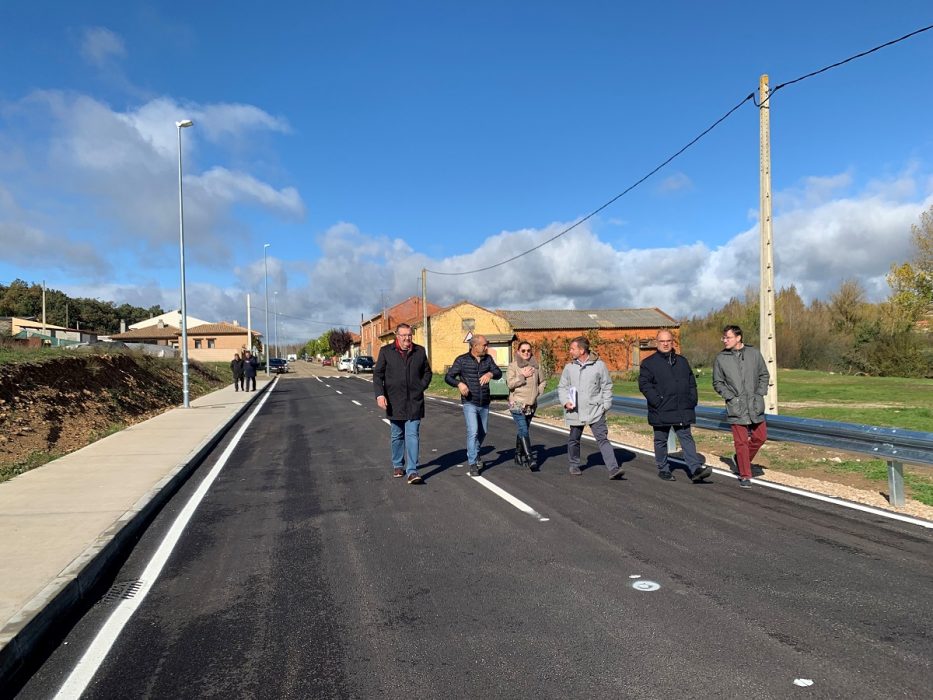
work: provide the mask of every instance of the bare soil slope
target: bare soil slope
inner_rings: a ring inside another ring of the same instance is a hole
[[[55,457],[80,448],[114,431],[141,421],[183,402],[180,362],[127,353],[115,354],[91,354],[47,359],[40,362],[0,364],[0,479],[14,475]],[[209,368],[192,362],[189,366],[189,383],[192,397],[206,393],[224,382]]]

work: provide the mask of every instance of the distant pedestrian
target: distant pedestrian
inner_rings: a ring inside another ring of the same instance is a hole
[[[419,473],[420,423],[425,414],[424,392],[429,387],[433,374],[423,347],[413,343],[411,325],[399,324],[395,331],[395,342],[381,348],[373,370],[373,384],[377,405],[385,411],[390,424],[390,439],[393,476],[399,478],[407,475],[407,483],[411,485],[423,483]]]
[[[729,324],[723,330],[722,341],[725,347],[715,358],[712,381],[715,391],[726,400],[727,420],[731,425],[735,449],[735,460],[739,475],[739,486],[750,489],[752,474],[752,461],[767,438],[764,397],[768,391],[770,376],[767,366],[760,352],[756,348],[743,344],[741,327]]]
[[[256,391],[256,377],[258,365],[258,360],[250,351],[246,351],[243,359],[244,375],[244,391]]]
[[[654,452],[659,477],[666,481],[675,481],[668,458],[668,441],[670,430],[674,431],[682,447],[690,478],[695,484],[712,475],[712,469],[704,464],[697,451],[690,425],[696,422],[695,409],[698,402],[698,395],[696,379],[686,358],[676,352],[672,332],[663,329],[656,335],[657,351],[641,363],[639,378],[639,390],[645,395],[648,407],[647,419],[654,431]]]
[[[530,433],[529,428],[536,411],[538,398],[544,391],[547,379],[534,356],[531,342],[523,341],[518,344],[516,358],[507,368],[506,382],[509,389],[509,409],[517,428],[515,455],[516,464],[533,470],[537,469],[537,455],[531,450]]]
[[[239,391],[243,387],[244,369],[244,362],[239,353],[235,353],[234,357],[230,364],[234,383],[235,391]]]
[[[485,466],[480,458],[480,451],[487,432],[489,407],[491,399],[489,381],[502,378],[502,371],[487,353],[488,345],[487,339],[480,334],[470,338],[470,351],[457,356],[445,376],[445,382],[459,390],[466,424],[466,441],[468,472],[469,476],[479,476]]]
[[[569,350],[572,361],[564,367],[558,387],[559,397],[565,412],[565,419],[569,427],[568,446],[569,473],[575,476],[581,475],[580,462],[580,441],[585,427],[589,426],[598,446],[609,475],[609,479],[620,479],[625,471],[618,465],[613,448],[608,438],[608,428],[605,416],[612,404],[612,382],[605,364],[595,352],[591,352],[588,340],[581,335],[571,341]]]

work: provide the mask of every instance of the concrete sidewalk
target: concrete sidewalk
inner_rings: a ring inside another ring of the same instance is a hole
[[[153,514],[166,502],[234,422],[271,384],[260,374],[256,392],[235,392],[232,385],[192,401],[190,409],[176,408],[103,439],[0,485],[0,687],[20,668],[27,657],[41,643],[59,618],[93,589],[114,559],[126,554]]]

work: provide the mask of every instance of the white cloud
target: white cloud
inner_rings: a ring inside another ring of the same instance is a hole
[[[112,31],[104,27],[91,27],[85,29],[82,34],[80,51],[82,55],[87,62],[97,67],[102,67],[110,63],[112,59],[117,59],[125,57],[126,51],[123,39]]]
[[[657,307],[679,318],[706,313],[759,284],[759,236],[757,223],[714,249],[701,242],[663,248],[615,249],[585,225],[546,246],[504,266],[473,275],[455,276],[436,274],[482,268],[532,248],[562,230],[566,224],[557,222],[546,228],[503,232],[487,238],[473,252],[435,261],[413,250],[403,239],[368,236],[347,222],[331,227],[319,243],[322,255],[307,271],[309,284],[289,289],[282,299],[298,301],[300,317],[357,321],[361,313],[367,316],[378,311],[382,297],[390,304],[420,292],[420,268],[436,271],[428,276],[428,300],[443,306],[465,298],[489,308],[558,308]],[[827,194],[847,186],[848,175],[837,178],[811,178],[784,201],[797,204],[775,217],[774,228],[776,279],[778,287],[795,285],[804,300],[826,299],[844,279],[859,279],[873,300],[883,299],[888,293],[885,277],[891,264],[909,257],[910,228],[933,203],[933,192],[921,200],[904,201],[876,195],[875,185],[860,194],[834,199]],[[319,334],[327,327],[295,324],[306,329],[308,338]],[[890,191],[909,192],[901,185]]]
[[[222,156],[227,139],[242,139],[257,131],[288,131],[287,124],[252,106],[236,104],[182,104],[168,98],[153,99],[132,110],[118,111],[88,96],[58,91],[38,91],[8,107],[9,125],[4,139],[17,142],[25,156],[8,168],[10,187],[15,188],[22,207],[45,211],[62,209],[47,230],[94,229],[103,246],[118,240],[124,248],[137,251],[141,266],[160,248],[174,244],[177,236],[177,119],[195,118],[196,128],[184,130],[182,138],[184,153],[186,227],[199,233],[186,242],[194,259],[222,263],[230,248],[220,243],[242,240],[246,227],[233,218],[233,208],[245,204],[278,217],[300,220],[306,214],[302,198],[294,187],[277,187],[241,170],[234,171],[217,164],[200,172],[198,153],[201,141],[219,145]],[[35,134],[36,124],[48,131]]]
[[[669,193],[692,189],[693,185],[692,180],[685,174],[681,172],[677,172],[662,180],[657,189],[662,193]]]

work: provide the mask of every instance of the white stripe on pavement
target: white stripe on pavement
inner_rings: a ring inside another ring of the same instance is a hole
[[[353,403],[359,406],[361,406],[363,405],[359,402],[355,400],[351,400],[352,402]]]
[[[335,390],[336,392],[337,393],[342,395],[343,392],[339,390]]]
[[[543,516],[522,501],[507,492],[487,479],[481,476],[469,477],[474,481],[479,483],[521,511],[535,518],[541,522],[548,522],[549,518]]]
[[[788,486],[761,479],[752,479],[753,484],[767,488],[773,489],[851,509],[922,527],[926,529],[933,529],[933,522],[928,521],[870,506]],[[612,442],[613,446],[654,458],[654,452],[629,445]],[[711,466],[715,475],[735,480],[736,476],[731,471]],[[540,422],[536,426],[566,435],[568,430]],[[583,435],[584,439],[595,442],[594,438],[589,435]],[[684,464],[682,460],[671,457],[671,461]]]
[[[143,572],[140,579],[141,585],[136,596],[122,601],[98,633],[54,698],[76,700],[82,695],[128,621],[143,602],[200,503],[223,468],[252,422],[272,392],[271,388],[264,395],[222,453],[219,459],[182,509]]]

